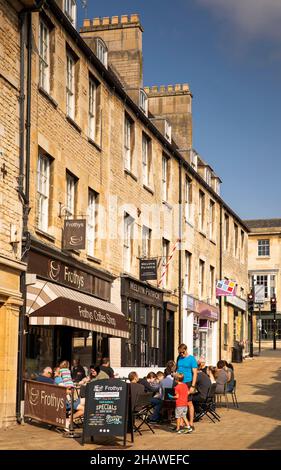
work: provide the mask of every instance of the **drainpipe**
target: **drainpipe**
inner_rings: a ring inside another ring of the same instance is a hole
[[[30,210],[29,203],[30,175],[30,148],[31,110],[32,67],[32,12],[37,12],[41,10],[46,0],[40,0],[31,8],[24,8],[19,14],[20,40],[20,93],[19,102],[20,112],[19,123],[20,131],[19,142],[20,146],[19,165],[18,192],[23,205],[22,251],[22,261],[26,262],[30,245],[28,227],[28,215]],[[16,404],[16,418],[19,425],[22,421],[21,414],[21,399],[23,392],[23,368],[25,353],[25,343],[24,339],[25,329],[26,297],[26,274],[23,272],[20,279],[20,288],[23,299],[23,304],[20,309],[19,316],[18,347],[17,387]],[[25,50],[26,42],[25,38],[26,30],[26,18],[27,20],[27,101],[25,95]],[[26,122],[25,119],[25,100],[26,102]],[[26,144],[25,141],[25,128],[26,130]],[[25,156],[24,153],[24,146],[25,148]]]
[[[223,253],[223,225],[222,216],[223,214],[222,205],[220,205],[220,235],[219,256],[219,279],[222,280],[223,270],[223,257],[222,259]],[[221,360],[222,340],[222,296],[220,296],[219,299],[219,360]]]
[[[178,234],[179,240],[179,261],[178,280],[179,302],[179,340],[178,344],[182,344],[182,163],[180,160],[179,165],[179,236]]]

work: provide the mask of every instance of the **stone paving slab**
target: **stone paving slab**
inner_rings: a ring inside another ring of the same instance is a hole
[[[242,364],[234,364],[237,383],[237,396],[239,404],[239,409],[235,409],[231,403],[228,410],[223,406],[218,409],[221,419],[221,423],[213,423],[206,418],[196,424],[196,429],[194,433],[187,435],[179,435],[172,433],[167,425],[154,425],[155,432],[154,436],[150,431],[144,431],[142,437],[136,434],[134,444],[130,444],[130,438],[128,434],[127,449],[138,450],[153,450],[157,449],[180,450],[221,450],[258,449],[281,450],[281,408],[280,404],[281,390],[281,351],[271,351],[267,349],[262,351],[261,356],[247,359]],[[81,439],[65,438],[60,434],[41,425],[30,424],[16,425],[0,431],[0,449],[29,450],[60,450],[64,449],[81,450],[90,450],[123,449],[122,441],[109,439],[106,446],[103,441],[99,443],[81,445]]]

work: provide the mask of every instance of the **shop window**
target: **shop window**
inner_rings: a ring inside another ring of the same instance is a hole
[[[151,326],[151,345],[150,343],[151,350],[151,354],[150,365],[155,365],[153,366],[159,365],[159,361],[160,359],[159,355],[160,339],[160,310],[154,307],[152,307]]]

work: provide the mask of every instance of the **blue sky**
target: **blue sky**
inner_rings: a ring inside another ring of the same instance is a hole
[[[88,0],[87,18],[139,13],[143,27],[144,85],[164,85],[180,83],[189,83],[193,96],[193,146],[223,180],[222,197],[241,218],[262,218],[281,217],[281,42],[281,0],[127,0]],[[78,15],[79,25],[86,14],[78,0]]]

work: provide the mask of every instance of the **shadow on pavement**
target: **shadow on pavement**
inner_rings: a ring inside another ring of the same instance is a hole
[[[248,447],[248,449],[252,449],[256,450],[260,449],[273,450],[280,450],[281,448],[281,426],[277,426],[274,430]]]

